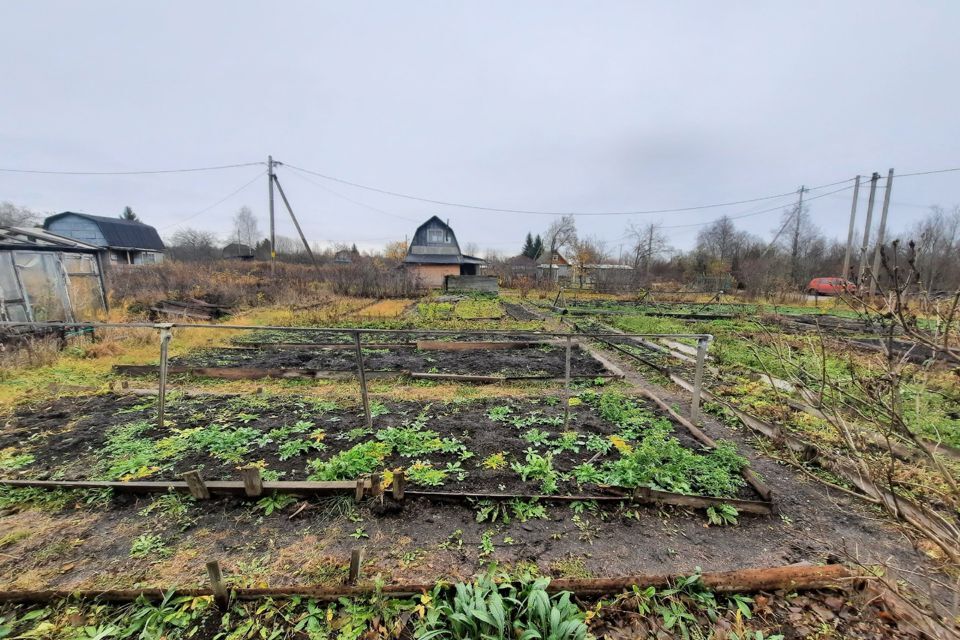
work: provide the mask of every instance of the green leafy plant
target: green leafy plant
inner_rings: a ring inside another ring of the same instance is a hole
[[[406,470],[407,477],[412,483],[427,486],[441,486],[445,481],[449,472],[443,469],[434,468],[431,462],[418,460]]]
[[[722,504],[715,507],[712,506],[707,508],[707,516],[710,524],[719,526],[730,525],[738,525],[738,510],[730,504]]]
[[[133,540],[129,553],[130,558],[143,558],[151,556],[160,558],[169,557],[173,552],[168,548],[159,534],[142,534]]]
[[[613,443],[607,438],[592,433],[587,439],[585,446],[587,450],[595,453],[604,454],[608,453],[613,446]]]
[[[340,480],[355,479],[360,476],[372,472],[381,466],[383,461],[393,451],[388,443],[371,441],[355,445],[351,448],[336,455],[325,461],[317,460],[309,461],[308,466],[313,470],[309,476],[311,480]]]
[[[278,448],[278,456],[281,461],[287,460],[296,456],[301,455],[314,450],[321,450],[325,449],[325,445],[321,442],[298,439],[293,440],[289,440],[281,444]]]
[[[522,437],[528,443],[535,445],[541,445],[550,441],[550,436],[549,432],[543,431],[537,428],[533,428],[524,433]]]
[[[513,412],[513,408],[507,405],[498,405],[489,409],[487,413],[488,418],[496,422],[506,422]]]
[[[511,465],[512,469],[520,475],[521,479],[525,482],[531,479],[541,481],[541,491],[546,494],[555,493],[558,489],[558,482],[561,477],[559,472],[554,469],[552,462],[552,455],[543,456],[535,451],[527,449],[525,460],[523,464],[516,462]]]
[[[256,509],[263,511],[264,515],[268,516],[276,511],[280,511],[293,504],[298,500],[290,494],[272,493],[259,499],[256,504]]]

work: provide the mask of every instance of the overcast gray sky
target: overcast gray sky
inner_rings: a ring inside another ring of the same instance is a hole
[[[262,161],[267,157],[351,181],[430,198],[509,209],[598,211],[678,208],[785,193],[894,167],[898,173],[960,167],[960,2],[938,2],[448,2],[85,2],[32,0],[0,3],[0,87],[0,168],[99,171],[179,168]],[[266,177],[214,207],[207,208],[256,177],[262,166],[221,171],[139,176],[64,176],[0,173],[0,199],[37,209],[116,215],[128,204],[166,237],[182,224],[228,234],[232,214],[243,204],[251,206],[266,231]],[[551,217],[461,209],[385,196],[280,168],[279,175],[310,239],[375,246],[412,234],[416,224],[433,214],[449,219],[461,241],[516,254],[525,232],[544,230]],[[578,217],[580,233],[597,235],[616,249],[628,223],[656,220],[679,226],[791,204],[793,196],[743,205],[670,214]],[[960,171],[895,181],[890,225],[896,230],[910,225],[930,204],[960,204]],[[845,235],[850,189],[811,202],[811,216],[832,236]],[[778,225],[778,211],[738,220],[738,226],[769,238]],[[689,248],[698,228],[670,229],[673,246]],[[296,235],[289,219],[281,216],[277,233]],[[819,195],[847,185],[812,192]]]

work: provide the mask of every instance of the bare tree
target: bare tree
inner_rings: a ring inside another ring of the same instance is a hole
[[[169,255],[175,259],[187,261],[201,261],[214,260],[220,255],[216,247],[218,243],[216,235],[212,232],[188,228],[177,230],[166,242]]]
[[[576,224],[574,216],[570,215],[566,215],[556,219],[552,222],[545,233],[547,253],[545,257],[552,269],[554,257],[559,251],[575,242],[577,237]],[[554,270],[554,280],[559,279],[559,270]]]
[[[645,279],[650,280],[650,269],[653,259],[657,256],[670,250],[668,239],[662,230],[661,222],[652,222],[639,227],[632,223],[627,227],[627,236],[634,241],[633,254],[633,269],[638,273],[642,270]]]
[[[928,216],[916,224],[911,235],[915,239],[915,263],[920,278],[927,290],[933,292],[960,287],[960,264],[956,258],[960,249],[960,206],[955,206],[948,212],[939,206],[933,206]]]
[[[238,243],[245,244],[253,249],[260,234],[257,220],[252,211],[248,206],[242,206],[233,217],[233,236]]]
[[[41,215],[25,207],[19,207],[8,201],[0,202],[0,226],[32,226],[40,222]]]

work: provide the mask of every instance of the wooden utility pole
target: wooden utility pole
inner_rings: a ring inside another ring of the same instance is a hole
[[[272,155],[268,155],[268,168],[269,206],[270,234],[270,243],[271,275],[275,275],[276,250],[275,241],[274,195],[274,163],[272,159]]]
[[[856,175],[855,180],[848,232],[848,236],[845,253],[843,266],[843,270],[841,274],[844,279],[850,279],[850,265],[852,246],[855,228],[855,222],[860,184],[861,175]]]
[[[870,282],[869,295],[873,295],[876,287],[880,266],[881,251],[884,242],[885,230],[890,201],[891,190],[894,173],[894,168],[889,168],[884,195],[884,199],[882,207],[880,223],[875,248],[872,269],[873,277]]]
[[[296,217],[281,185],[278,178],[274,174],[274,181],[282,199],[284,204],[290,215],[307,253],[315,267],[319,267],[316,259],[302,230]]]
[[[791,268],[790,279],[795,284],[803,284],[799,282],[800,240],[800,235],[802,219],[803,198],[806,187],[802,185],[799,190],[799,197],[795,213],[795,227],[791,245]]]
[[[858,261],[858,268],[859,280],[858,284],[862,283],[867,268],[869,237],[877,183],[880,173],[874,172],[871,177],[871,182],[866,215],[865,226]]]

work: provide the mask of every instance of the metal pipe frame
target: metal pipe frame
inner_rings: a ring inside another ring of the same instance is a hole
[[[552,337],[565,338],[573,334],[565,332],[510,330],[443,330],[421,329],[387,329],[336,327],[300,327],[257,325],[218,325],[187,323],[115,323],[93,322],[29,322],[1,321],[0,327],[91,328],[113,328],[117,329],[132,328],[162,329],[160,328],[224,330],[236,330],[241,331],[260,330],[286,332],[326,332],[350,335],[354,333],[388,335],[470,335],[487,336],[494,335],[536,337]],[[631,337],[707,339],[712,340],[713,334],[689,333],[576,333],[578,337],[593,338],[616,338]]]

